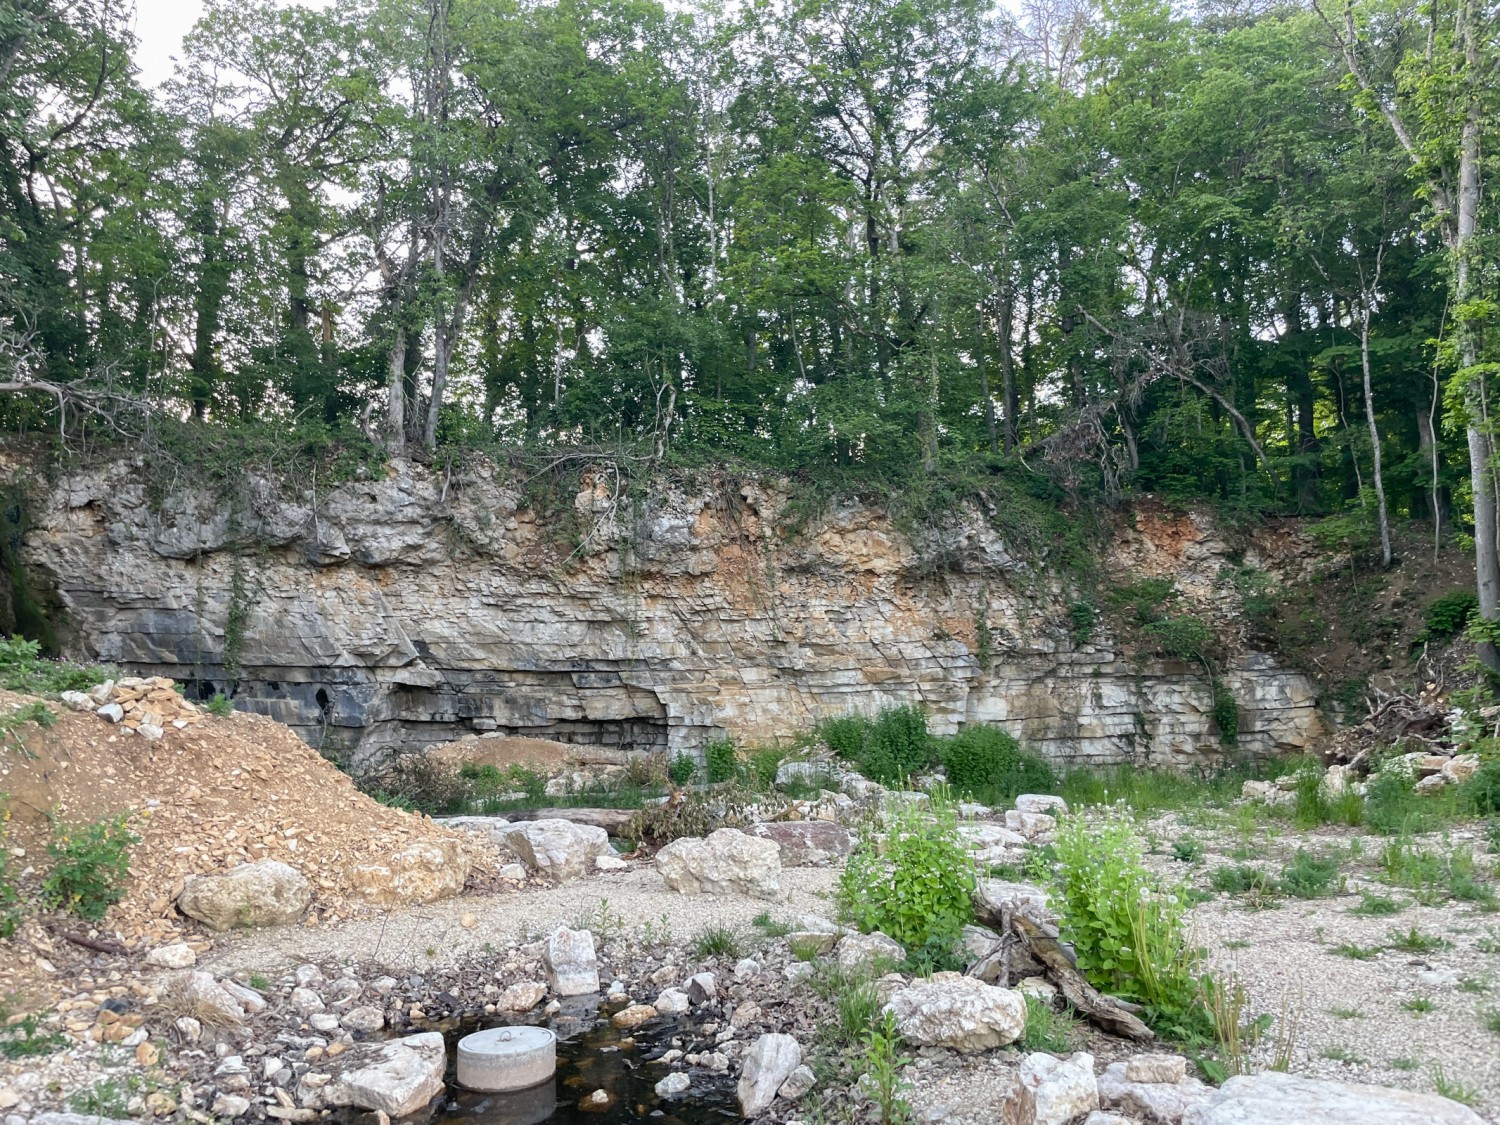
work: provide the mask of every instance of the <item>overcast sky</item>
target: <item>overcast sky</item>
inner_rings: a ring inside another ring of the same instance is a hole
[[[203,12],[203,0],[137,0],[135,30],[137,41],[135,60],[140,70],[142,83],[148,86],[154,86],[172,75],[175,57],[180,54],[183,38]],[[312,7],[324,7],[324,0],[310,0]],[[284,4],[289,0],[277,0]]]

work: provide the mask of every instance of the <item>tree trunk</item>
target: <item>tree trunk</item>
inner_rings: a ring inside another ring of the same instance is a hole
[[[976,308],[976,335],[975,344],[977,369],[989,447],[991,453],[997,452],[998,438],[994,405],[988,377],[986,361],[986,343],[984,329],[984,305],[982,300]]]
[[[404,326],[397,325],[389,359],[387,396],[388,400],[388,452],[396,458],[405,454],[405,404],[406,360],[407,340]]]
[[[1377,501],[1377,511],[1382,553],[1382,566],[1388,569],[1393,561],[1387,505],[1383,480],[1380,437],[1374,409],[1369,346],[1372,295],[1368,290],[1361,296],[1360,339],[1364,403],[1372,449],[1373,480]]]

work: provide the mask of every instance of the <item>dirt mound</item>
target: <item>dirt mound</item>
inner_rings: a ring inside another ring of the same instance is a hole
[[[623,765],[628,759],[626,752],[599,746],[571,744],[538,738],[498,735],[477,735],[438,745],[429,752],[432,757],[456,764],[468,762],[477,765],[491,765],[501,769],[516,765],[547,772],[583,766],[610,765]]]
[[[446,830],[422,815],[387,807],[356,790],[351,780],[279,722],[240,712],[224,718],[208,715],[180,730],[168,725],[157,740],[127,733],[98,715],[48,703],[57,721],[47,729],[31,721],[13,727],[0,748],[0,797],[11,815],[6,841],[25,896],[33,898],[50,866],[51,818],[71,828],[128,813],[139,841],[130,851],[130,880],[124,899],[110,910],[98,931],[134,950],[202,932],[198,923],[178,913],[174,903],[188,876],[221,873],[251,860],[277,859],[297,869],[311,882],[315,902],[305,924],[314,925],[363,911],[349,869],[383,859],[412,844],[452,842],[471,860],[472,877],[484,878],[493,861],[467,835]],[[0,718],[37,700],[0,690]],[[19,953],[41,928],[30,924],[13,939]],[[87,931],[87,925],[72,919],[66,929]],[[0,963],[11,960],[0,940]]]

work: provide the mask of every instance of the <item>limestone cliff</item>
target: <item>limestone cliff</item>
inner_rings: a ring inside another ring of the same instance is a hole
[[[694,748],[721,731],[751,743],[790,738],[824,716],[906,702],[925,703],[938,733],[966,723],[998,723],[1052,758],[1074,761],[1144,760],[1185,765],[1222,752],[1202,669],[1135,657],[1100,633],[1079,647],[1069,639],[1062,594],[1042,568],[1024,566],[978,515],[956,513],[946,528],[913,541],[877,510],[853,503],[834,508],[795,536],[775,530],[783,498],[765,484],[720,480],[630,504],[604,474],[581,489],[568,522],[579,531],[568,544],[520,501],[521,484],[486,466],[446,475],[398,462],[383,477],[289,499],[266,481],[251,479],[233,501],[186,489],[152,505],[133,466],[121,464],[63,478],[35,504],[21,559],[65,611],[78,651],[138,671],[194,682],[206,697],[239,672],[238,706],[271,715],[358,769],[392,748],[419,746],[482,730],[646,748]],[[1205,517],[1153,512],[1123,527],[1109,554],[1114,572],[1170,574],[1198,611],[1225,626],[1236,608],[1222,580],[1228,550]],[[1237,651],[1227,659],[1224,679],[1240,705],[1239,749],[1253,754],[1310,748],[1328,733],[1309,681],[1262,653]],[[977,637],[981,616],[989,627],[982,669]]]

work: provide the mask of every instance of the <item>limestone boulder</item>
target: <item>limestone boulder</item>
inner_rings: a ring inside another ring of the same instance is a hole
[[[418,841],[392,853],[382,861],[354,864],[348,868],[348,877],[356,894],[366,903],[379,906],[418,905],[461,894],[469,873],[469,862],[455,840],[445,839],[440,841]]]
[[[1045,813],[1038,813],[1010,810],[1005,813],[1005,827],[1022,836],[1029,842],[1040,844],[1050,842],[1055,835],[1057,823],[1054,817]]]
[[[593,872],[597,859],[611,854],[607,831],[602,828],[561,819],[550,818],[512,825],[502,832],[505,842],[531,872],[548,877],[559,883],[581,878]]]
[[[898,1029],[905,1040],[916,1046],[944,1047],[966,1053],[988,1050],[1014,1042],[1023,1033],[1026,1017],[1026,1005],[1021,993],[990,985],[970,977],[944,973],[894,992],[884,1009],[895,1016]]]
[[[171,1009],[180,1012],[200,1025],[224,1026],[242,1023],[246,1015],[243,1006],[205,970],[185,970],[169,974],[162,979],[159,988],[160,995],[170,1003]]]
[[[771,1033],[759,1037],[746,1053],[736,1091],[743,1116],[747,1118],[757,1117],[771,1107],[779,1091],[802,1063],[801,1045],[791,1035]]]
[[[805,821],[779,821],[754,824],[745,830],[748,835],[774,841],[780,849],[780,862],[783,867],[816,866],[828,866],[849,855],[854,848],[854,837],[845,827],[827,820],[809,820]]]
[[[500,993],[495,1002],[497,1010],[509,1013],[526,1012],[537,1006],[546,997],[547,985],[538,981],[524,981],[510,985]]]
[[[1023,813],[1055,815],[1068,813],[1068,806],[1066,800],[1060,796],[1048,794],[1023,794],[1016,797],[1014,804],[1016,810]]]
[[[321,1107],[349,1106],[383,1113],[392,1118],[413,1114],[424,1107],[443,1090],[446,1053],[443,1037],[439,1032],[427,1032],[390,1041],[377,1046],[355,1048],[339,1058],[345,1060],[331,1082],[314,1091],[309,1099]]]
[[[1101,1105],[1106,1108],[1154,1121],[1177,1125],[1191,1111],[1207,1102],[1214,1090],[1186,1071],[1186,1061],[1179,1056],[1151,1054],[1111,1063],[1099,1077],[1098,1084]]]
[[[906,950],[902,945],[883,933],[876,931],[869,934],[850,933],[838,940],[837,959],[840,968],[848,972],[870,972],[882,964],[898,964],[906,958]]]
[[[1182,1117],[1182,1125],[1345,1125],[1356,1122],[1360,1125],[1482,1125],[1482,1118],[1470,1108],[1438,1095],[1273,1072],[1259,1074],[1233,1077]]]
[[[1042,924],[1056,923],[1057,919],[1051,908],[1047,891],[1038,885],[995,880],[979,880],[976,885],[974,896],[975,902],[990,912],[1020,914]]]
[[[262,860],[241,865],[222,876],[199,876],[188,879],[176,903],[183,913],[202,922],[215,932],[238,927],[272,926],[296,921],[305,913],[313,900],[309,881],[288,864],[275,860]]]
[[[1003,1115],[1005,1125],[1063,1125],[1098,1109],[1100,1104],[1099,1092],[1093,1071],[1094,1057],[1084,1051],[1062,1059],[1047,1053],[1033,1053],[1023,1060],[1018,1070],[1017,1081]]]
[[[781,863],[779,846],[772,840],[754,837],[735,829],[721,828],[706,838],[683,838],[669,843],[656,854],[655,864],[668,888],[681,893],[735,894],[778,901],[785,897],[780,884]]]
[[[543,947],[542,962],[551,987],[561,997],[592,994],[600,990],[600,979],[594,937],[590,931],[562,927],[549,936]]]

